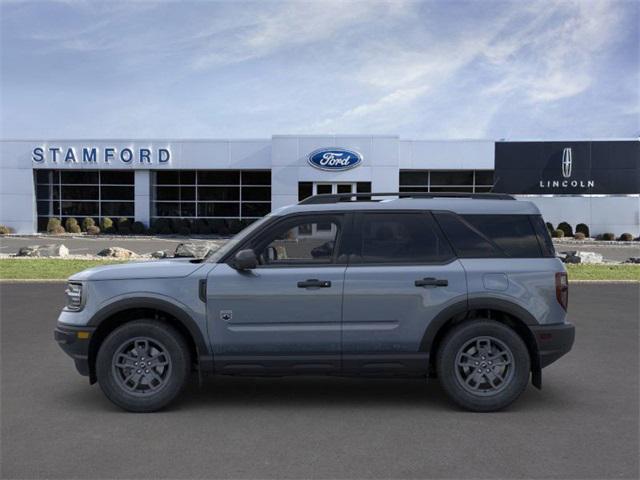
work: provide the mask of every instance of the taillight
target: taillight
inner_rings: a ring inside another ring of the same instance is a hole
[[[568,296],[569,292],[568,277],[566,272],[557,272],[555,275],[555,280],[556,296],[557,300],[564,310],[566,311],[568,307]]]

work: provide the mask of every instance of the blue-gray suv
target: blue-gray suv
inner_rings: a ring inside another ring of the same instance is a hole
[[[437,377],[447,394],[457,404],[472,411],[493,411],[506,407],[518,398],[529,382],[541,387],[541,370],[572,349],[575,328],[567,321],[568,283],[564,266],[555,256],[553,245],[539,212],[534,204],[504,195],[484,194],[370,194],[319,195],[275,211],[250,225],[221,248],[198,260],[179,259],[131,263],[89,269],[70,277],[66,291],[67,303],[58,320],[54,338],[73,359],[79,372],[100,385],[109,400],[128,411],[155,411],[171,403],[183,390],[192,373],[253,376],[310,375]]]

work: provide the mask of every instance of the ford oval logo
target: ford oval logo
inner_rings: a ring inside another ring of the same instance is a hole
[[[351,150],[340,148],[321,148],[310,153],[308,157],[308,161],[310,165],[321,170],[336,171],[348,170],[357,166],[362,162],[362,155],[358,152]]]

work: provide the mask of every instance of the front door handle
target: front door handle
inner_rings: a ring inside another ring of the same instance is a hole
[[[306,279],[308,280],[298,282],[297,285],[298,288],[327,288],[331,287],[331,281],[324,281],[316,279]]]
[[[417,287],[444,287],[448,286],[448,279],[437,279],[430,277],[428,278],[424,278],[420,280],[416,280],[413,284]]]

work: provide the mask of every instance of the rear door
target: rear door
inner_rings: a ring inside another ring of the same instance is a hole
[[[457,303],[466,304],[467,289],[464,269],[429,212],[406,211],[402,212],[363,212],[356,214],[350,260],[345,277],[344,291],[342,344],[343,354],[343,369],[348,372],[398,374],[423,372],[428,368],[427,355],[421,345],[426,330],[431,320],[446,308]]]

